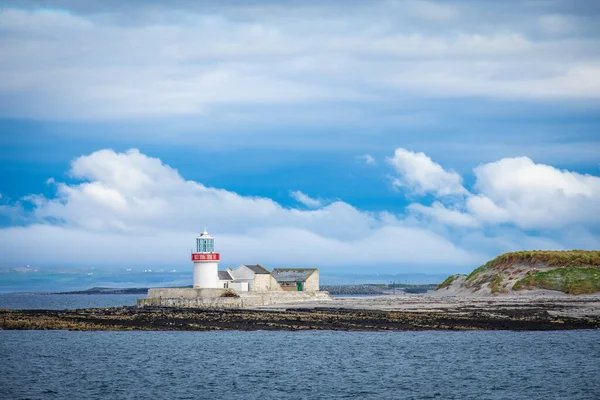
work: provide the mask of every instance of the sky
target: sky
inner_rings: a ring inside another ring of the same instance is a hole
[[[269,267],[318,267],[333,273],[410,273],[447,274],[468,271],[503,252],[527,249],[600,249],[600,3],[589,1],[311,1],[148,1],[0,1],[0,266],[127,268],[187,268],[195,238],[205,226],[214,237],[224,267],[257,262]]]

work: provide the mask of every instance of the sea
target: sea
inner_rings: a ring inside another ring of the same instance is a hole
[[[47,294],[25,293],[9,293],[5,294],[0,294],[0,308],[15,309],[49,309],[53,310],[87,308],[103,308],[136,305],[137,298],[147,297],[143,294]]]
[[[411,332],[265,331],[159,332],[0,331],[0,398],[7,399],[397,399],[600,399],[600,330],[574,330],[545,332],[483,331],[455,332],[439,331]],[[132,304],[137,295],[0,295],[0,308],[40,308],[40,297],[44,298],[48,309]],[[18,296],[7,301],[7,296]]]

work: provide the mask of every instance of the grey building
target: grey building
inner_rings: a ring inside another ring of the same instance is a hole
[[[318,269],[312,268],[280,268],[278,269],[274,269],[271,274],[284,291],[319,291],[319,273]]]

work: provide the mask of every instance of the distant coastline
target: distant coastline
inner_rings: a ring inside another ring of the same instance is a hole
[[[147,294],[149,288],[114,288],[98,287],[94,287],[86,290],[74,291],[55,292],[41,293],[44,294],[60,294],[64,295],[75,294],[91,294],[89,295],[108,294],[112,295],[119,294]]]
[[[349,284],[347,285],[322,285],[322,290],[330,292],[333,295],[380,295],[410,293],[425,293],[429,291],[435,290],[438,285],[434,284],[417,284],[413,285],[409,284]],[[85,290],[46,292],[14,292],[14,294],[63,295],[100,295],[104,294],[108,295],[129,294],[147,294],[149,287],[131,288],[93,287]],[[193,286],[179,286],[182,288],[190,288]]]

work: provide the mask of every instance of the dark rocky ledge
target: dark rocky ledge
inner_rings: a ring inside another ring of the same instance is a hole
[[[415,312],[366,310],[331,308],[288,308],[284,310],[228,310],[149,308],[124,307],[99,309],[57,310],[12,310],[0,309],[0,330],[109,330],[114,331],[139,330],[201,331],[222,330],[328,330],[355,331],[410,331],[433,330],[543,330],[600,329],[600,319],[596,317],[583,318],[561,317],[552,316],[542,307],[500,308],[492,311],[471,306],[461,310]]]

